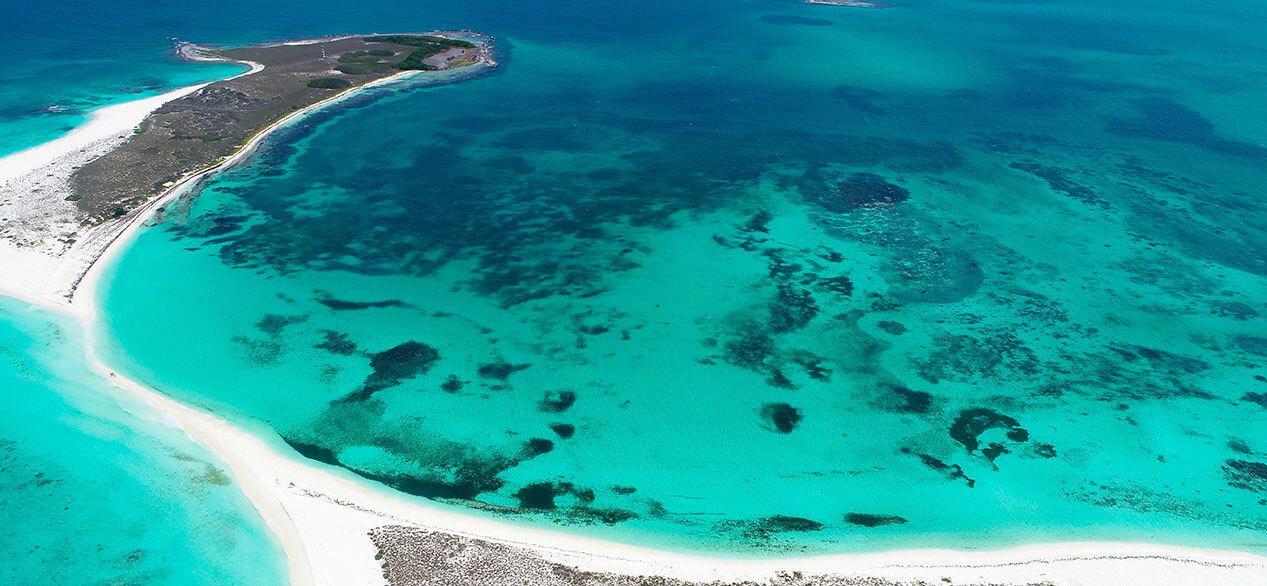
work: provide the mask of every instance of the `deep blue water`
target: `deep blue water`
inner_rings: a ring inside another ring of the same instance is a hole
[[[301,453],[405,491],[526,520],[645,543],[733,551],[852,551],[907,546],[985,547],[1059,539],[1131,539],[1261,550],[1267,522],[1267,343],[1266,122],[1257,109],[1267,101],[1265,14],[1261,3],[912,1],[884,11],[812,6],[790,1],[293,4],[84,8],[60,16],[25,13],[26,30],[64,30],[65,43],[135,65],[68,77],[15,102],[18,110],[94,93],[93,83],[132,85],[143,68],[164,88],[192,68],[167,61],[168,35],[205,43],[238,43],[359,31],[471,27],[498,37],[510,59],[497,74],[458,84],[395,94],[316,116],[272,138],[251,163],[216,179],[125,254],[104,302],[107,350],[119,367],[186,400],[270,425]]]

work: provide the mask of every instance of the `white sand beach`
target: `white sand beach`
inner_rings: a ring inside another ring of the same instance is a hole
[[[6,239],[0,246],[0,292],[76,318],[85,327],[89,363],[103,377],[142,400],[220,457],[285,549],[293,585],[374,585],[386,583],[367,532],[383,525],[414,526],[516,546],[550,560],[591,571],[645,575],[652,574],[691,580],[766,580],[780,571],[884,578],[901,581],[1020,584],[1049,582],[1064,585],[1158,586],[1199,584],[1267,585],[1267,558],[1244,553],[1131,543],[1056,543],[985,552],[917,550],[765,560],[744,560],[659,551],[507,523],[398,494],[343,471],[299,458],[274,438],[262,438],[228,421],[168,398],[160,391],[119,375],[94,354],[98,293],[109,262],[124,249],[154,212],[204,176],[230,166],[248,156],[270,131],[348,93],[291,115],[259,134],[234,156],[213,167],[187,177],[119,224],[94,255],[76,256],[90,237],[80,237],[75,245],[59,245],[55,228],[26,236],[31,243],[44,238],[44,243],[19,246]],[[99,110],[89,124],[56,141],[0,159],[0,177],[6,184],[4,216],[19,210],[32,222],[42,217],[62,222],[55,195],[29,196],[38,175],[69,174],[71,155],[89,156],[123,140],[144,117],[165,102],[199,89],[201,85]],[[66,292],[69,277],[77,284],[72,296]],[[377,83],[391,83],[411,73],[402,73]],[[76,268],[87,261],[86,273],[80,278]]]

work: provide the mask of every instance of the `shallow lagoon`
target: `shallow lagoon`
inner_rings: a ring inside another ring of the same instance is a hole
[[[121,259],[103,304],[111,359],[119,368],[191,402],[270,425],[301,453],[423,497],[445,499],[515,518],[646,544],[730,552],[857,551],[919,546],[984,547],[1067,539],[1124,539],[1262,551],[1267,519],[1267,342],[1264,130],[1247,111],[1266,89],[1255,64],[1263,49],[1242,32],[1261,15],[1076,4],[943,2],[872,11],[770,3],[691,5],[710,19],[675,9],[651,32],[645,5],[564,40],[534,21],[492,30],[509,48],[509,63],[496,75],[455,85],[392,94],[315,116],[270,139],[257,157],[172,210]]]
[[[0,580],[7,584],[158,584],[170,585],[285,584],[285,559],[279,546],[233,481],[206,450],[160,420],[158,415],[90,372],[84,361],[78,323],[16,301],[0,299],[0,405],[5,415],[0,422],[0,520],[5,535],[0,544]]]

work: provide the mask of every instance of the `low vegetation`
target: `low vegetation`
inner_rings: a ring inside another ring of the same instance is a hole
[[[346,52],[340,55],[339,60],[340,63],[377,63],[381,58],[394,56],[395,52],[390,50],[380,49],[374,49],[376,50]]]
[[[352,83],[349,80],[336,78],[317,78],[307,82],[307,87],[319,89],[345,89],[351,87]]]
[[[402,70],[432,70],[437,68],[429,64],[425,63],[425,59],[453,48],[462,48],[467,49],[477,47],[474,43],[468,41],[427,35],[387,35],[363,38],[367,42],[377,42],[408,46],[417,48],[401,61],[395,64],[395,68]]]
[[[389,73],[393,70],[393,66],[389,63],[377,62],[369,63],[343,63],[336,67],[336,70],[349,75],[364,75],[376,73]]]

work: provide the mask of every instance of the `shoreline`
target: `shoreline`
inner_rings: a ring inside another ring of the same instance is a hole
[[[96,288],[104,265],[108,265],[129,240],[156,214],[164,210],[167,205],[198,186],[213,175],[230,169],[250,155],[268,136],[281,127],[323,107],[348,98],[363,90],[403,80],[420,72],[413,70],[398,72],[388,77],[348,89],[299,110],[293,112],[265,127],[254,135],[237,151],[223,160],[185,175],[165,191],[139,207],[131,214],[122,218],[117,232],[111,236],[110,241],[71,284],[67,296],[67,306],[74,307],[79,291],[87,289],[86,309],[95,319],[96,307]]]
[[[34,208],[34,213],[20,218],[7,218],[20,226],[55,214],[60,218],[44,221],[62,233],[37,235],[38,243],[21,243],[16,240],[22,237],[7,233],[0,241],[0,292],[17,290],[41,297],[53,295],[75,255],[84,248],[82,243],[104,232],[117,222],[126,222],[130,216],[95,226],[85,226],[82,218],[77,218],[74,203],[63,199],[71,175],[77,167],[118,147],[155,111],[167,103],[184,97],[213,83],[230,80],[256,73],[263,69],[262,64],[246,61],[194,59],[190,61],[212,61],[238,63],[248,66],[248,70],[226,78],[186,86],[155,96],[103,107],[89,113],[88,122],[53,140],[0,158],[0,195],[9,197],[6,210],[17,209],[22,213],[21,203]],[[72,235],[80,237],[73,244],[60,240],[50,241],[50,237],[68,237]],[[36,193],[53,190],[53,198],[42,201]],[[28,196],[14,208],[14,200]],[[86,272],[90,262],[80,270]]]
[[[1083,542],[1043,543],[986,551],[915,549],[763,559],[737,558],[658,550],[547,529],[522,526],[465,512],[456,507],[424,502],[283,451],[274,443],[218,416],[178,402],[155,389],[114,372],[97,354],[98,298],[107,270],[156,212],[209,177],[247,159],[270,133],[312,111],[369,88],[401,80],[417,72],[406,71],[342,92],[290,114],[264,128],[228,158],[182,177],[176,184],[125,217],[73,286],[65,300],[33,288],[14,287],[11,279],[0,280],[0,293],[75,318],[84,329],[85,354],[92,371],[145,403],[219,457],[285,550],[291,584],[382,584],[381,575],[367,531],[377,525],[402,524],[520,547],[555,561],[587,569],[635,575],[654,574],[687,579],[764,579],[786,570],[939,582],[942,576],[954,575],[956,583],[975,580],[1021,583],[1050,579],[1076,584],[1185,584],[1198,583],[1267,584],[1267,557],[1242,552],[1123,542]]]

